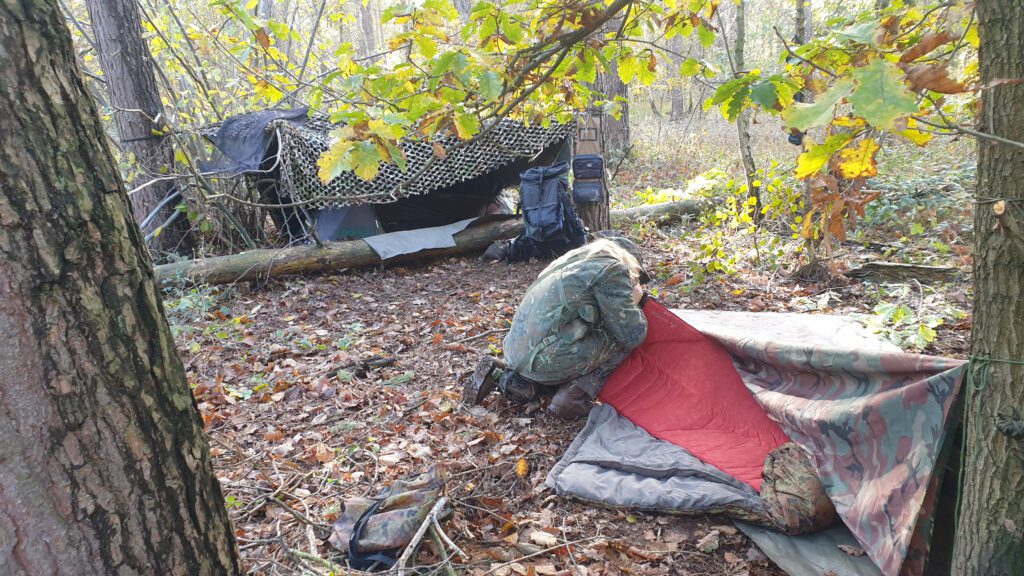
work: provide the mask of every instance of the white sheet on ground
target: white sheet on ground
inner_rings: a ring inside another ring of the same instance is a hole
[[[462,231],[478,218],[469,218],[448,225],[374,235],[363,239],[379,256],[383,261],[399,255],[413,253],[428,249],[447,248],[456,246],[453,236]]]

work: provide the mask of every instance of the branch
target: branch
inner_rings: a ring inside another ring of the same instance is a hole
[[[781,34],[777,27],[772,27],[776,35],[780,40],[789,55],[809,65],[823,73],[834,78],[838,76],[835,73],[820,66],[812,61],[807,59],[793,51],[788,43]]]
[[[989,134],[962,126],[952,121],[946,116],[937,102],[927,94],[923,97],[928,100],[933,106],[945,125],[940,125],[915,116],[916,120],[929,126],[940,129],[951,130],[959,133],[973,136],[979,138],[993,141],[1008,145],[1024,148],[1024,143]]]
[[[441,496],[434,505],[403,552],[396,563],[395,567],[398,572],[398,576],[405,576],[406,572],[405,567],[417,548],[428,528],[435,522],[437,517],[448,502],[447,496]]]
[[[304,59],[300,68],[297,78],[297,82],[301,83],[311,56],[315,42],[315,40],[324,11],[326,6],[327,0],[322,0],[319,7],[312,30],[309,36],[309,41]]]

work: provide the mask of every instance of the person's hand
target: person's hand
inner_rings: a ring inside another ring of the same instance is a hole
[[[634,304],[638,305],[643,297],[644,291],[638,282],[637,284],[633,284],[632,291],[632,300]]]

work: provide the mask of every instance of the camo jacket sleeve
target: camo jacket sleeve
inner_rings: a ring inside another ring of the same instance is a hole
[[[625,349],[631,350],[639,346],[646,337],[647,321],[642,311],[632,300],[632,285],[627,269],[621,263],[617,262],[606,267],[593,284],[591,290],[596,300],[603,322],[604,329]]]

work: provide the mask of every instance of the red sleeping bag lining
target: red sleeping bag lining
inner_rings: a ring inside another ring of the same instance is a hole
[[[695,456],[759,490],[763,463],[767,453],[790,440],[779,425],[768,417],[741,380],[727,351],[717,342],[703,335],[660,304],[649,300],[643,308],[649,326],[646,339],[609,378],[600,395],[602,401],[612,406],[622,415],[654,436],[685,448]]]

